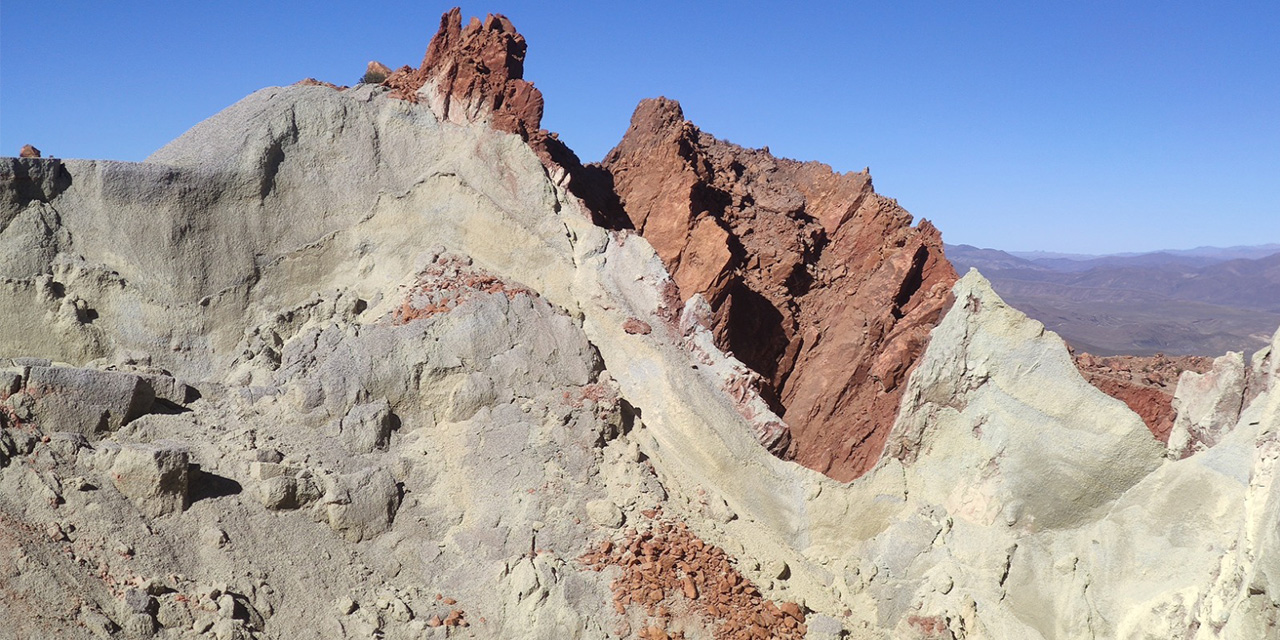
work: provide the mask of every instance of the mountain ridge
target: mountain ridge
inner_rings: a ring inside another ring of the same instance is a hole
[[[512,68],[482,62],[523,50],[513,26],[499,14],[463,24],[458,9],[445,14],[411,91],[370,84],[345,89],[314,83],[260,89],[191,129],[143,162],[0,158],[0,592],[0,637],[251,640],[303,636],[687,640],[1181,637],[1196,640],[1268,637],[1280,624],[1280,330],[1263,349],[1193,364],[1079,361],[1059,336],[1006,301],[976,269],[956,279],[937,230],[871,190],[869,176],[781,160],[704,136],[670,104],[642,102],[635,133],[605,167],[564,164],[532,120],[512,131],[498,96],[534,94]],[[780,361],[742,350],[731,300],[751,292],[797,318],[798,353],[812,346],[809,393],[825,401],[893,397],[868,432],[833,424],[838,455],[860,451],[847,481],[774,455],[787,429],[762,363]],[[1167,443],[1132,407],[1082,378],[1082,365],[1116,380],[1175,386]],[[590,192],[618,197],[594,210]]]

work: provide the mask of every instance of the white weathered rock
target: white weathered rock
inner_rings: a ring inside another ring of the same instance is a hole
[[[392,417],[389,404],[385,399],[375,402],[356,405],[349,410],[340,422],[340,432],[349,449],[357,453],[370,453],[377,449],[386,449],[392,428]]]
[[[1204,374],[1188,371],[1182,372],[1174,396],[1173,405],[1177,413],[1168,443],[1169,458],[1179,459],[1216,445],[1224,434],[1223,430],[1234,428],[1243,407],[1246,383],[1246,372],[1243,353],[1231,352],[1214,360],[1212,369]]]
[[[400,498],[394,479],[384,470],[370,468],[336,478],[321,503],[325,510],[328,524],[348,541],[357,542],[371,538],[388,530],[399,506]]]

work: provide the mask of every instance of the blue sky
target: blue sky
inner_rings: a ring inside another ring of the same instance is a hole
[[[769,146],[776,155],[825,162],[844,172],[870,166],[878,190],[940,226],[947,241],[1007,249],[1097,253],[1280,242],[1280,6],[1273,2],[809,2],[801,9],[773,2],[495,2],[462,4],[464,15],[505,12],[531,43],[525,74],[545,93],[545,127],[556,131],[586,160],[597,160],[622,136],[637,101],[660,94],[680,100],[689,118],[707,132],[746,146]],[[416,65],[449,2],[182,2],[7,0],[0,4],[0,154],[14,154],[28,141],[52,156],[139,160],[198,122],[260,87],[287,84],[308,76],[343,84],[354,83],[369,60]]]

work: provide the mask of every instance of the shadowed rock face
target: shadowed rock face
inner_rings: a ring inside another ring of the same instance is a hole
[[[677,102],[663,98],[641,102],[623,139],[602,162],[630,222],[650,241],[673,275],[683,299],[700,293],[713,305],[716,341],[768,380],[773,399],[793,432],[790,458],[842,481],[857,477],[876,463],[899,405],[903,382],[925,347],[928,334],[950,302],[948,290],[957,277],[944,255],[939,232],[925,220],[913,228],[912,217],[894,201],[875,193],[868,173],[837,174],[824,164],[775,158],[766,150],[750,150],[713,138],[686,120]]]

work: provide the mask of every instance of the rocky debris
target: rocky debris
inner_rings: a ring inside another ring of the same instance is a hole
[[[766,150],[750,150],[713,138],[686,120],[676,101],[662,98],[640,102],[625,137],[602,161],[631,223],[651,243],[672,274],[683,300],[701,294],[712,307],[715,343],[764,377],[764,389],[792,432],[788,457],[846,482],[862,474],[878,460],[901,397],[902,385],[926,345],[929,333],[949,304],[948,290],[957,277],[944,256],[939,232],[925,220],[913,228],[912,217],[892,200],[875,193],[868,173],[836,174],[826,165],[775,158]]]
[[[349,541],[356,542],[372,538],[389,529],[400,504],[400,493],[394,478],[384,470],[370,468],[337,477],[319,503],[325,507],[328,525]]]
[[[29,144],[25,144],[21,149],[19,155],[20,158],[42,158],[40,150]]]
[[[652,332],[652,327],[648,323],[636,318],[628,318],[623,325],[623,329],[626,333],[631,334],[647,335]]]
[[[638,635],[642,638],[664,638],[683,637],[683,630],[669,628],[674,620],[695,616],[703,619],[717,640],[746,640],[765,637],[782,639],[806,637],[805,612],[794,602],[776,603],[762,597],[759,588],[737,572],[724,550],[704,542],[691,532],[685,523],[660,519],[644,530],[629,529],[620,542],[604,541],[579,560],[598,571],[613,566],[621,569],[621,575],[612,582],[615,610],[622,616],[631,607],[639,608],[646,616]]]
[[[350,409],[340,422],[339,430],[349,449],[354,452],[363,453],[370,453],[378,449],[386,449],[389,443],[394,418],[387,400],[383,399],[378,401],[356,405]]]
[[[1167,443],[1174,425],[1176,413],[1173,393],[1178,384],[1179,376],[1185,371],[1204,374],[1212,365],[1212,358],[1197,356],[1167,356],[1163,354],[1152,356],[1095,356],[1085,353],[1075,355],[1076,365],[1086,380],[1107,394],[1122,401],[1141,417],[1154,436],[1163,443]]]
[[[155,517],[181,512],[189,503],[189,454],[185,448],[174,444],[129,444],[120,447],[115,453],[110,470],[110,478],[118,490],[124,495],[146,516]]]
[[[316,502],[323,496],[323,492],[318,484],[318,480],[310,469],[297,467],[276,462],[252,462],[249,467],[249,474],[252,479],[258,481],[254,490],[262,505],[271,510],[286,510],[302,508]]]
[[[409,287],[401,304],[395,310],[392,317],[393,324],[399,325],[449,311],[476,295],[501,293],[511,298],[519,294],[534,295],[529,289],[508,283],[483,270],[472,266],[470,260],[456,255],[440,254],[427,266],[418,272],[414,284]]]

